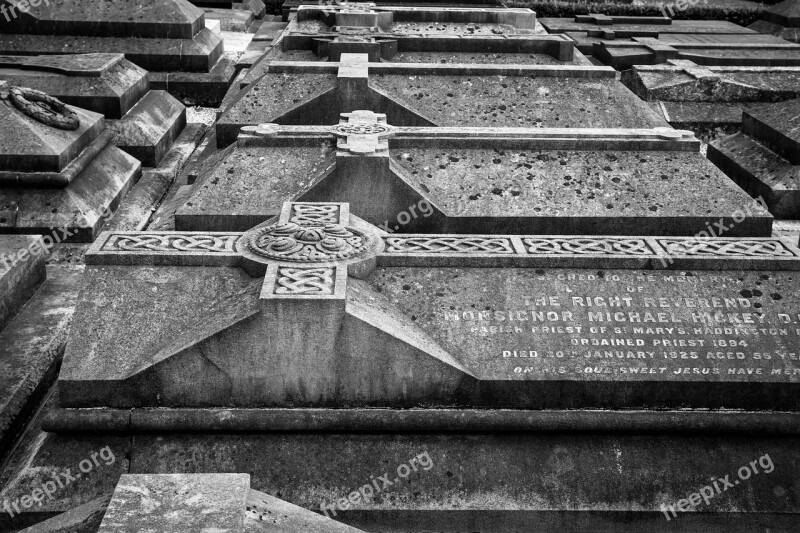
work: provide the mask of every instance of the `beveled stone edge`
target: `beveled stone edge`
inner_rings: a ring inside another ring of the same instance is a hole
[[[629,433],[654,432],[678,432],[720,434],[800,435],[800,412],[696,409],[648,410],[606,410],[600,409],[542,410],[488,409],[412,409],[360,408],[340,409],[306,408],[152,408],[115,409],[102,408],[80,409],[55,407],[46,413],[42,425],[44,431],[58,433],[70,432],[115,433],[144,432],[187,432],[220,433],[244,431],[275,432],[316,432],[323,431],[444,433],[465,431],[560,432],[576,432],[593,431]]]
[[[498,75],[515,76],[580,78],[615,78],[617,74],[613,67],[603,66],[575,65],[485,64],[460,64],[402,63],[385,62],[381,63],[368,63],[370,72],[401,75],[412,74],[450,75],[493,76]],[[269,73],[337,73],[341,62],[274,61],[269,64]]]

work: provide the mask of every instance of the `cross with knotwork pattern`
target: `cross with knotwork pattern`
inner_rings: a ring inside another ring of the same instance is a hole
[[[438,399],[451,402],[462,393],[495,395],[511,380],[539,378],[511,373],[506,360],[496,358],[504,340],[461,329],[461,314],[486,320],[523,300],[559,293],[566,304],[577,294],[598,291],[591,304],[613,295],[619,301],[631,300],[626,283],[650,271],[671,279],[685,270],[742,270],[777,271],[800,270],[800,250],[779,238],[711,238],[588,236],[403,234],[389,234],[351,214],[347,203],[285,202],[281,215],[245,232],[110,232],[102,234],[87,253],[86,303],[120,295],[113,305],[125,321],[93,304],[79,305],[59,384],[62,405],[74,407],[157,405],[203,406],[336,405],[349,404],[407,406]],[[572,290],[561,281],[562,272],[598,274],[609,271],[609,287],[601,290],[592,283]],[[571,346],[568,336],[541,336],[534,326],[514,342]],[[579,296],[577,306],[566,315],[551,309],[543,318],[570,324],[583,303]],[[133,350],[120,340],[132,332],[148,332]],[[125,306],[150,309],[149,313],[124,313]],[[535,382],[525,405],[536,405]],[[694,309],[681,309],[681,320],[690,320]],[[727,301],[740,303],[742,296],[732,291]],[[497,283],[488,293],[482,284]],[[449,294],[448,284],[462,287]]]

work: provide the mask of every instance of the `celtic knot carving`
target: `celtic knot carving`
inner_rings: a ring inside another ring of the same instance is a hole
[[[754,240],[740,239],[732,240],[696,239],[657,239],[670,256],[707,256],[728,257],[735,256],[758,257],[795,257],[794,253],[779,240]]]
[[[510,239],[500,237],[494,238],[485,237],[385,237],[387,253],[478,253],[501,254],[514,254],[514,249]]]
[[[289,222],[304,225],[313,225],[336,224],[339,220],[339,205],[334,205],[292,204],[292,215]]]
[[[605,237],[601,238],[577,237],[573,238],[524,238],[523,241],[529,254],[564,255],[623,255],[643,256],[654,255],[653,251],[644,239],[626,238],[617,239]]]
[[[8,99],[19,112],[41,123],[54,128],[65,130],[77,130],[80,125],[78,115],[59,100],[38,90],[18,87],[9,87]]]
[[[367,249],[367,239],[360,231],[335,224],[330,224],[311,226],[301,226],[292,222],[288,222],[262,228],[252,234],[248,243],[249,250],[262,257],[282,261],[313,262],[323,262],[347,259],[357,255]]]
[[[375,135],[388,132],[390,131],[387,126],[377,123],[357,123],[351,123],[339,124],[332,127],[332,132],[336,135],[342,136],[344,137],[354,135]]]
[[[140,252],[144,251],[159,252],[176,252],[230,253],[235,252],[235,245],[241,235],[223,235],[159,234],[140,234],[138,235],[112,235],[102,247],[101,251],[117,251]]]
[[[275,285],[274,293],[281,295],[325,295],[334,293],[334,269],[329,267],[307,268],[285,267],[283,266],[278,269]]]

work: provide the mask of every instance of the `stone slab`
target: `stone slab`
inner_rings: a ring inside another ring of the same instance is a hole
[[[62,267],[51,267],[49,271],[49,278],[30,299],[25,307],[6,326],[0,333],[0,429],[0,458],[4,459],[56,378],[58,364],[61,359],[80,283],[80,272]]]
[[[204,127],[200,124],[194,123],[188,125],[175,142],[157,169],[147,169],[142,173],[142,177],[131,189],[120,206],[106,225],[104,229],[108,231],[142,230],[148,225],[155,210],[176,180],[183,167],[194,151],[204,131]]]
[[[800,43],[800,28],[788,28],[782,25],[762,20],[758,20],[747,27],[764,34],[770,34],[781,38],[789,42]]]
[[[165,405],[177,407],[258,407],[296,405],[323,407],[343,405],[384,406],[463,405],[522,408],[647,407],[759,408],[797,409],[798,361],[794,282],[796,271],[740,270],[736,258],[783,257],[795,267],[800,266],[800,251],[779,241],[607,238],[567,238],[411,235],[381,236],[377,245],[377,269],[370,274],[367,257],[352,272],[360,279],[344,279],[339,268],[329,299],[341,307],[342,326],[317,328],[313,366],[326,372],[314,374],[296,345],[282,344],[282,315],[271,308],[295,302],[318,305],[290,282],[298,265],[267,267],[264,285],[235,269],[253,260],[254,235],[160,233],[107,234],[88,254],[88,286],[114,305],[118,315],[107,316],[87,291],[79,309],[60,382],[62,406],[69,407],[131,407]],[[328,204],[286,204],[279,221],[303,220]],[[362,366],[365,346],[381,346],[381,359],[392,359],[394,371]],[[542,264],[513,263],[527,254],[541,254]],[[575,268],[582,249],[596,269]],[[355,218],[353,230],[368,236],[375,231]],[[677,271],[646,271],[659,262]],[[273,369],[291,359],[292,371]],[[627,262],[622,269],[610,267],[617,258]],[[143,307],[154,310],[144,317],[136,311]],[[193,381],[181,380],[190,367]],[[274,352],[264,352],[264,346],[281,346]],[[256,375],[252,361],[264,372]]]
[[[743,533],[765,525],[775,532],[792,533],[798,514],[795,492],[797,470],[793,466],[797,438],[691,435],[545,433],[468,434],[442,432],[313,434],[306,433],[150,434],[131,439],[131,473],[250,473],[252,488],[317,513],[381,476],[388,476],[375,497],[327,512],[335,519],[371,531],[392,529],[399,521],[408,529],[521,531],[536,523],[538,530],[567,530],[585,533],[601,531],[610,533],[634,526],[638,529],[663,533],[681,529]],[[73,467],[78,455],[60,456],[49,451],[58,448],[96,450],[101,439],[42,435],[43,446],[25,457],[32,466],[59,472]],[[691,512],[671,514],[667,508],[716,480],[721,491]],[[82,481],[66,490],[74,506],[96,499]],[[743,466],[752,467],[754,461],[759,473],[741,481],[737,472]],[[119,473],[102,484],[103,494],[112,494]],[[63,498],[61,502],[46,502],[41,515],[63,508]],[[405,479],[399,479],[400,464],[412,469]],[[723,491],[722,477],[735,485]],[[661,506],[670,514],[667,521]]]
[[[638,65],[621,74],[621,81],[636,94],[646,100],[689,102],[768,102],[792,99],[800,96],[800,67],[724,67],[712,66],[706,67],[680,60],[674,65]]]
[[[141,162],[143,166],[154,167],[158,166],[162,159],[186,125],[186,111],[185,106],[166,91],[155,90],[149,92],[127,113],[123,119],[113,124],[115,145]]]
[[[166,474],[124,474],[120,478],[97,533],[132,533],[144,530],[155,533],[194,533],[198,531],[213,531],[217,533],[243,533],[245,514],[250,486],[250,476],[245,474],[218,474],[196,475]]]
[[[780,218],[796,219],[800,217],[800,165],[794,165],[743,133],[738,133],[708,144],[708,159],[715,164],[737,184],[751,195],[763,198],[771,213]]]
[[[561,432],[565,433],[595,431],[610,433],[628,432],[705,435],[793,436],[800,434],[800,413],[726,410],[593,410],[443,409],[316,409],[312,408],[224,409],[135,408],[131,410],[99,409],[68,409],[53,406],[43,417],[42,427],[52,433],[130,432],[153,433],[176,432],[227,433],[242,431],[263,432],[445,432],[465,431],[476,432]]]
[[[20,235],[2,235],[0,239],[0,331],[15,316],[46,277],[45,266],[46,255],[44,246],[40,237]],[[31,254],[31,249],[41,253]]]
[[[171,72],[150,72],[149,76],[152,89],[165,90],[187,105],[200,105],[216,107],[220,105],[236,74],[236,64],[232,56],[226,53],[216,62],[208,73],[175,71]]]
[[[626,37],[637,36],[642,33],[701,34],[744,34],[755,35],[755,32],[728,21],[677,20],[672,20],[668,25],[660,21],[656,24],[648,23],[632,23],[628,22],[607,24],[600,25],[588,22],[579,22],[572,18],[562,18],[540,17],[539,20],[549,33],[584,32],[601,32],[612,31],[617,37]]]
[[[734,66],[773,67],[800,66],[800,46],[790,43],[782,44],[712,44],[705,46],[689,43],[665,42],[656,39],[648,43],[603,41],[593,48],[592,55],[604,63],[620,70],[631,68],[635,65],[649,65],[665,63],[671,60],[689,60],[699,65],[714,66]]]
[[[208,73],[223,54],[223,42],[220,36],[204,28],[192,37],[184,38],[151,38],[110,36],[106,37],[63,35],[41,35],[4,33],[0,34],[0,54],[15,55],[43,55],[72,53],[76,54],[97,53],[122,53],[131,62],[149,71],[167,72],[172,71],[200,72]]]
[[[45,92],[68,104],[102,114],[111,119],[119,119],[129,111],[148,91],[147,71],[126,60],[121,54],[97,54],[38,56],[0,56],[0,77],[12,85],[27,87]]]
[[[578,66],[568,67],[499,65],[489,66],[382,64],[378,66],[369,65],[367,89],[347,92],[330,64],[309,64],[286,68],[273,64],[268,73],[255,83],[224,112],[216,126],[218,146],[223,147],[232,143],[243,126],[271,122],[287,124],[336,124],[340,113],[362,108],[386,114],[389,124],[401,126],[575,127],[588,128],[648,128],[664,126],[665,122],[644,103],[635,98],[601,67]],[[565,103],[573,98],[586,104],[576,108]],[[519,100],[517,94],[535,94],[536,98]]]
[[[253,487],[317,512],[384,474],[391,484],[370,501],[335,510],[337,519],[367,530],[386,530],[399,523],[411,530],[461,531],[470,529],[498,531],[543,530],[598,531],[611,532],[633,527],[663,533],[679,528],[718,532],[745,532],[765,523],[774,531],[790,532],[796,522],[797,509],[793,489],[798,471],[792,467],[794,440],[720,438],[584,435],[399,435],[395,434],[306,436],[273,434],[253,436],[151,436],[137,439],[132,462],[132,471],[243,471],[251,473]],[[774,466],[770,474],[762,473],[721,494],[693,513],[680,513],[666,521],[660,505],[672,505],[701,488],[710,479],[730,475],[734,481],[738,467],[757,460],[767,453]],[[396,469],[417,456],[422,464],[405,479],[400,479]],[[264,461],[263,449],[269,449],[275,461]]]
[[[772,106],[754,107],[744,110],[742,124],[742,132],[769,148],[793,165],[800,165],[800,99],[795,99]]]
[[[81,154],[93,146],[100,149],[102,144],[101,138],[106,126],[105,120],[102,115],[77,108],[68,108],[79,122],[77,129],[67,130],[50,126],[22,112],[6,97],[0,101],[0,117],[8,130],[14,132],[14,136],[5,136],[0,142],[0,170],[9,173],[60,173],[77,160]]]
[[[101,497],[52,518],[20,531],[20,533],[96,533],[107,507],[110,498]]]
[[[106,146],[66,188],[46,189],[0,188],[0,220],[0,233],[34,233],[48,236],[53,240],[90,242],[98,235],[109,214],[113,212],[130,187],[140,178],[142,164],[114,146]]]
[[[350,202],[353,213],[375,225],[393,231],[447,233],[490,233],[694,235],[706,229],[706,221],[724,219],[736,235],[769,236],[767,215],[698,153],[684,151],[668,143],[611,144],[612,130],[600,130],[592,137],[565,139],[563,143],[546,145],[548,132],[583,134],[591,130],[500,130],[459,128],[401,128],[390,142],[389,162],[358,169],[357,162],[335,154],[331,137],[318,132],[318,138],[292,139],[290,135],[260,144],[236,146],[200,176],[188,201],[175,214],[177,229],[196,231],[243,231],[279,213],[285,199]],[[695,201],[660,201],[685,195],[688,199],[709,198],[699,210]],[[419,211],[411,220],[397,220],[412,205]],[[743,209],[747,219],[731,225],[733,213]],[[263,164],[273,170],[265,176]],[[467,138],[467,131],[474,132],[475,138]],[[365,199],[363,190],[373,190]]]
[[[108,434],[87,438],[58,437],[42,432],[36,421],[12,456],[3,476],[0,492],[0,504],[19,505],[22,513],[13,512],[13,517],[5,510],[0,516],[0,528],[6,532],[30,526],[100,498],[110,498],[121,475],[129,472],[132,441],[130,437]],[[43,484],[60,478],[63,486],[57,486],[52,498],[42,498],[40,502],[22,508],[22,497],[31,494],[34,489],[41,489]],[[80,463],[85,459],[92,463],[90,470],[84,462],[86,472],[80,471]]]
[[[6,33],[10,30],[28,34],[51,35],[83,35],[94,36],[190,39],[204,27],[203,12],[185,0],[166,0],[156,3],[144,2],[140,0],[120,0],[114,3],[94,2],[83,2],[76,4],[57,2],[31,3],[28,10],[16,12],[21,16],[15,17],[13,10],[9,19],[0,19],[0,26]]]

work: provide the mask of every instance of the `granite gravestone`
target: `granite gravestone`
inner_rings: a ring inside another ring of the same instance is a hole
[[[244,233],[106,233],[87,254],[87,288],[80,302],[59,383],[61,404],[66,407],[334,407],[338,406],[409,407],[429,404],[524,408],[625,407],[719,407],[795,409],[800,371],[796,366],[800,317],[795,313],[794,269],[800,268],[800,250],[773,238],[752,239],[449,235],[389,235],[349,214],[347,203],[287,203],[280,217]],[[111,316],[96,304],[101,297],[118,311]],[[153,310],[145,316],[135,311],[143,307]]]
[[[45,93],[31,89],[5,85],[1,87],[0,115],[9,135],[0,142],[0,233],[43,233],[50,242],[92,241],[124,195],[140,176],[141,164],[112,144],[113,132],[107,129],[102,115],[67,105]]]
[[[274,122],[279,124],[336,125],[341,113],[364,109],[384,114],[393,126],[462,126],[581,128],[650,128],[667,126],[665,121],[648,106],[636,98],[615,79],[615,71],[607,67],[583,66],[527,65],[370,63],[366,54],[343,54],[341,62],[311,63],[274,62],[269,64],[269,72],[242,92],[223,112],[216,125],[218,147],[224,147],[233,143],[242,127]],[[574,99],[583,103],[575,109],[569,102]],[[519,99],[520,94],[536,95],[529,99]]]
[[[694,235],[707,230],[709,219],[723,223],[725,236],[769,236],[771,217],[698,154],[699,142],[689,133],[664,127],[644,129],[412,127],[395,128],[384,116],[363,110],[344,115],[339,126],[280,126],[272,124],[246,128],[237,145],[228,149],[214,166],[195,183],[185,203],[175,213],[177,229],[215,231],[243,231],[280,213],[283,199],[348,202],[354,214],[390,232]],[[587,119],[599,121],[602,113],[594,112]],[[616,119],[609,109],[608,120]],[[671,175],[662,172],[668,165]]]
[[[186,125],[186,111],[184,106],[166,91],[149,91],[148,73],[125,59],[122,54],[96,54],[34,56],[0,56],[0,78],[12,85],[22,86],[45,92],[65,103],[99,113],[114,121],[111,126],[115,133],[114,144],[141,161],[144,166],[157,166],[170,147]]]
[[[770,210],[776,217],[797,220],[800,216],[800,100],[792,100],[768,106],[753,106],[743,111],[742,132],[710,143],[707,157],[740,186],[754,196],[761,196]]]
[[[774,67],[702,66],[687,60],[671,60],[665,65],[639,65],[622,73],[621,81],[642,99],[651,102],[654,107],[662,112],[665,118],[673,127],[691,129],[696,132],[710,133],[718,128],[732,133],[740,128],[742,121],[742,109],[758,104],[762,107],[769,107],[783,101],[800,97],[800,67]]]
[[[127,59],[150,72],[151,88],[168,91],[176,97],[210,105],[218,105],[235,75],[233,60],[223,53],[223,44],[220,36],[206,29],[202,10],[183,0],[162,0],[155,2],[136,0],[122,0],[113,2],[53,0],[29,6],[28,11],[12,10],[11,16],[0,17],[0,55],[44,55],[70,53],[92,53],[111,52],[124,54]]]
[[[800,43],[800,2],[797,0],[784,0],[776,5],[765,8],[762,13],[761,19],[748,26],[748,28],[764,34],[771,34],[791,42]]]

